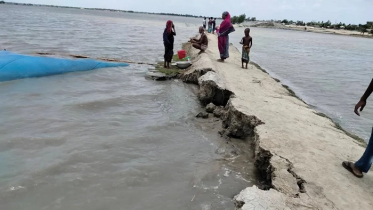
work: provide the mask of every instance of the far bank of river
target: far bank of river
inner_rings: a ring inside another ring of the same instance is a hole
[[[369,38],[373,38],[373,35],[368,32],[364,34],[358,31],[353,31],[341,29],[332,29],[324,28],[309,26],[286,25],[284,25],[280,23],[261,21],[257,21],[255,22],[249,22],[241,24],[235,25],[239,27],[251,26],[249,27],[265,28],[269,28],[280,29],[289,30],[300,31],[318,33],[328,34],[339,35],[353,36],[358,37]]]

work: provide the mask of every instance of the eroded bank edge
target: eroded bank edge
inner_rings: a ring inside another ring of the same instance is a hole
[[[198,97],[201,103],[209,109],[208,105],[217,107],[217,111],[211,110],[209,111],[214,113],[214,116],[222,119],[222,124],[223,130],[219,133],[223,136],[232,137],[242,139],[249,139],[253,147],[255,155],[255,165],[265,182],[260,188],[262,190],[268,190],[273,189],[279,192],[283,191],[273,184],[273,180],[276,176],[275,173],[276,169],[271,161],[274,157],[281,160],[285,163],[287,171],[293,178],[293,183],[289,183],[289,185],[298,185],[298,192],[291,196],[295,198],[299,197],[299,193],[307,193],[306,185],[307,181],[294,172],[293,168],[293,164],[287,159],[277,155],[270,151],[260,145],[260,137],[256,131],[256,127],[265,123],[253,115],[247,115],[237,110],[231,102],[231,99],[235,97],[235,95],[232,91],[220,86],[218,82],[214,80],[214,76],[219,77],[213,69],[214,68],[202,68],[194,67],[193,72],[184,72],[177,77],[184,82],[199,85],[199,90]],[[313,112],[317,115],[327,118],[333,122],[335,126],[349,136],[356,140],[358,145],[365,146],[365,141],[359,137],[344,130],[341,126],[326,115],[318,112]],[[309,105],[300,98],[287,86],[283,85],[284,88],[288,90],[289,95],[297,98],[309,106]],[[244,202],[240,200],[235,200],[236,206],[237,208],[241,208],[244,204]],[[183,48],[190,52],[190,44],[187,43],[183,44]],[[263,69],[256,63],[251,63],[256,66],[256,67],[269,75],[268,72]],[[281,82],[279,79],[273,78],[276,82]]]
[[[367,145],[366,141],[360,137],[346,130],[337,122],[336,122],[330,117],[324,113],[317,111],[314,112],[314,113],[319,116],[329,119],[333,123],[334,127],[340,130],[348,136],[355,140],[357,144],[363,147],[366,147]],[[288,92],[289,95],[296,98],[301,101],[305,104],[310,107],[314,107],[313,106],[307,103],[294,92],[290,87],[286,85],[281,83],[281,80],[278,79],[273,77],[264,69],[258,64],[254,62],[249,62],[252,64],[257,68],[267,74],[273,79],[277,82],[281,84]]]

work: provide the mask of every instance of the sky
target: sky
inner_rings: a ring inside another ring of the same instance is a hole
[[[373,21],[373,0],[105,0],[101,1],[95,0],[8,0],[13,2],[41,4],[68,6],[129,10],[146,12],[187,14],[218,17],[225,11],[229,11],[231,15],[239,15],[245,13],[247,17],[255,17],[259,20],[269,20],[273,19],[278,20],[286,19],[290,20],[315,21],[325,21],[329,20],[333,23],[341,22],[354,24],[365,23],[368,21]]]

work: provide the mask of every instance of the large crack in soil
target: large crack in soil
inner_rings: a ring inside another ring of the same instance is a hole
[[[208,104],[212,103],[217,106],[224,107],[219,109],[219,114],[215,117],[219,117],[223,120],[222,123],[223,130],[219,133],[223,136],[244,139],[248,138],[251,142],[255,152],[255,165],[263,181],[259,188],[263,190],[277,189],[272,182],[276,168],[270,163],[274,155],[287,161],[287,170],[294,178],[294,182],[299,186],[299,193],[306,193],[305,185],[307,182],[297,174],[295,172],[292,164],[288,159],[279,156],[265,149],[260,146],[260,137],[256,132],[256,127],[265,123],[253,115],[248,115],[241,112],[234,107],[231,102],[231,98],[235,97],[235,94],[231,91],[219,86],[218,82],[213,79],[201,79],[201,77],[209,72],[209,74],[216,74],[213,69],[207,68],[209,69],[200,69],[187,74],[181,74],[179,77],[182,81],[199,85],[199,90],[198,97],[201,103],[205,106]],[[238,209],[242,207],[244,203],[236,201]],[[297,194],[293,196],[297,198]]]

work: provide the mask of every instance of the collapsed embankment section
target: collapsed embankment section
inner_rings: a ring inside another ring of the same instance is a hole
[[[373,205],[370,201],[373,197],[368,186],[369,181],[373,181],[373,177],[367,177],[363,181],[355,179],[340,165],[343,160],[358,158],[364,150],[357,142],[335,127],[331,120],[320,116],[306,104],[295,97],[277,81],[253,65],[247,70],[240,68],[240,54],[237,49],[231,47],[230,52],[231,56],[226,62],[222,63],[215,61],[219,56],[217,48],[217,37],[209,34],[209,47],[206,53],[199,54],[197,50],[192,49],[188,50],[194,66],[178,77],[184,82],[198,84],[200,88],[198,96],[202,104],[206,105],[212,103],[221,107],[215,116],[223,120],[223,130],[220,134],[232,137],[251,140],[255,155],[255,164],[266,184],[259,189],[255,186],[246,189],[234,198],[238,209],[253,209],[257,208],[270,209],[373,209]],[[358,203],[350,203],[351,198]]]
[[[232,92],[227,89],[224,82],[215,71],[213,71],[214,66],[212,61],[206,53],[200,54],[191,48],[190,45],[184,44],[182,47],[188,51],[193,63],[192,67],[187,71],[179,76],[178,78],[185,82],[199,85],[200,89],[198,95],[198,97],[201,103],[206,106],[207,104],[212,103],[218,106],[225,106],[232,95]]]
[[[253,115],[247,115],[238,110],[232,103],[231,99],[236,97],[234,93],[228,89],[226,85],[227,83],[219,74],[214,71],[215,67],[209,55],[205,53],[204,54],[200,54],[195,50],[189,48],[188,51],[189,52],[193,62],[193,66],[187,71],[178,77],[184,82],[199,85],[198,97],[202,105],[207,106],[207,112],[213,111],[215,110],[211,106],[221,107],[218,114],[214,116],[222,119],[222,124],[223,130],[219,133],[224,136],[242,139],[250,138],[254,149],[255,149],[255,164],[266,183],[260,187],[267,190],[274,188],[272,182],[274,169],[270,162],[273,154],[259,145],[259,138],[255,131],[255,127],[265,123]],[[244,201],[238,201],[236,198],[237,207],[243,207],[245,203]],[[260,190],[255,186],[253,186],[254,191]],[[263,197],[257,195],[259,200],[263,199]],[[283,196],[276,195],[276,197],[281,198]],[[253,193],[246,190],[245,193]],[[264,193],[260,193],[264,196],[268,196]],[[275,194],[272,190],[270,194]],[[288,167],[290,171],[290,163]]]

